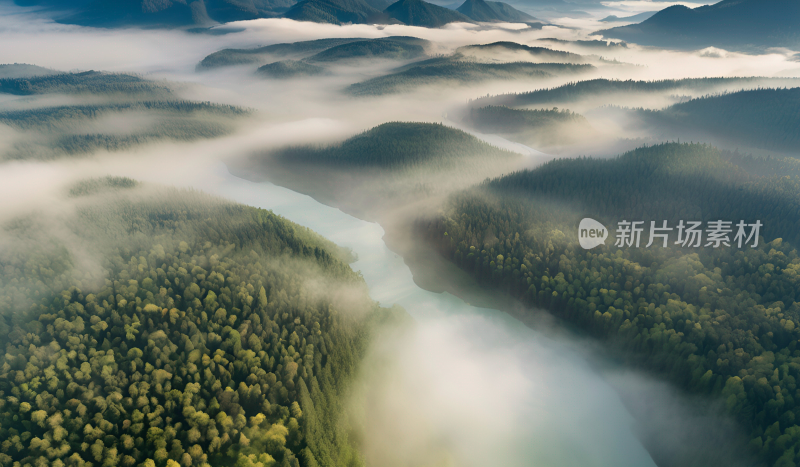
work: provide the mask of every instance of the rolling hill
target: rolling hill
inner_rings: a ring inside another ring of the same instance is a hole
[[[321,75],[326,73],[325,68],[307,63],[303,61],[285,60],[264,65],[258,68],[256,73],[263,77],[277,79],[285,79],[299,77],[308,77]]]
[[[621,39],[645,45],[691,49],[711,46],[741,50],[758,49],[769,47],[790,47],[800,44],[800,2],[793,0],[724,0],[715,4],[698,7],[693,9],[679,5],[668,7],[641,23],[599,31],[605,37]]]
[[[407,25],[414,26],[420,26],[432,28],[436,28],[452,22],[464,22],[469,23],[473,22],[470,18],[458,12],[426,2],[422,0],[399,0],[384,10],[389,16]]]
[[[308,21],[322,23],[340,24],[353,23],[384,22],[385,15],[379,10],[371,6],[363,0],[302,0],[288,10],[283,16],[287,18],[299,21]]]
[[[393,36],[384,38],[368,39],[351,42],[326,49],[304,60],[319,63],[358,59],[380,58],[399,60],[407,60],[421,57],[425,55],[425,48],[429,43],[424,40],[412,37]]]
[[[516,9],[505,3],[499,2],[488,2],[484,0],[467,0],[455,10],[474,20],[480,22],[521,22],[536,21],[536,18]]]
[[[504,80],[543,78],[584,73],[594,69],[592,65],[582,65],[555,63],[528,63],[524,62],[502,63],[480,63],[468,61],[459,61],[447,58],[427,60],[420,65],[413,65],[395,73],[370,79],[349,86],[344,92],[357,96],[379,95],[411,91],[420,87],[440,84],[455,85],[467,85],[495,79]]]
[[[361,38],[331,38],[291,43],[282,43],[250,49],[224,49],[208,55],[197,65],[197,70],[208,70],[222,67],[255,64],[263,65],[276,58],[302,58],[335,46],[352,42],[365,40]]]

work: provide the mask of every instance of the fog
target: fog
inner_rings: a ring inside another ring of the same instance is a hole
[[[704,450],[706,465],[747,465],[735,447],[743,436],[733,424],[713,410],[701,415],[696,410],[709,402],[692,400],[652,375],[623,370],[592,342],[551,324],[545,317],[535,331],[493,310],[480,310],[448,294],[432,294],[416,287],[401,259],[385,248],[381,227],[349,218],[314,201],[268,184],[254,184],[231,177],[219,165],[251,154],[288,145],[336,142],[387,121],[441,122],[461,128],[454,116],[471,99],[490,94],[531,91],[575,81],[575,76],[488,82],[463,86],[431,86],[408,93],[370,98],[351,98],[341,94],[342,87],[386,72],[398,63],[368,63],[361,66],[336,66],[332,77],[270,81],[254,77],[252,67],[238,67],[196,74],[195,65],[205,56],[220,49],[332,37],[416,36],[434,42],[432,53],[448,54],[462,45],[510,41],[614,59],[637,66],[601,65],[586,78],[657,79],[714,76],[799,77],[800,64],[790,59],[794,51],[777,50],[763,55],[748,55],[713,49],[689,53],[638,48],[599,50],[574,44],[539,41],[544,38],[583,39],[598,26],[597,18],[564,20],[565,27],[546,26],[540,30],[517,25],[488,26],[453,24],[439,29],[360,25],[334,26],[270,19],[234,23],[245,31],[217,36],[171,31],[109,30],[57,25],[22,8],[0,10],[0,41],[14,46],[0,49],[0,63],[29,63],[61,70],[102,70],[140,73],[149,78],[170,80],[180,98],[240,105],[255,111],[228,136],[191,142],[157,142],[130,149],[48,161],[5,161],[0,168],[0,196],[9,201],[0,208],[2,224],[32,213],[43,219],[43,233],[59,235],[59,219],[68,218],[75,204],[65,198],[66,189],[78,180],[105,175],[125,176],[149,183],[198,189],[272,209],[294,221],[311,226],[340,244],[380,242],[380,257],[371,263],[362,255],[353,268],[377,268],[366,276],[372,297],[385,305],[401,303],[416,320],[407,328],[390,330],[372,347],[353,407],[367,459],[373,466],[478,465],[525,466],[654,465],[649,452],[670,457],[660,465],[677,465]],[[645,138],[651,135],[632,132],[624,123],[602,115],[589,122],[606,137],[572,152],[608,153],[618,148],[620,138]],[[94,97],[48,95],[34,97],[2,97],[1,110],[89,101]],[[146,125],[152,117],[145,112],[89,123],[84,131],[111,133]],[[464,128],[489,143],[525,155],[528,166],[535,166],[553,156],[496,135],[486,135]],[[586,113],[606,104],[634,105],[623,98],[606,97],[567,108]],[[661,433],[690,433],[699,424],[716,443],[710,447],[700,436],[657,436]],[[0,153],[11,145],[18,131],[0,124]],[[653,7],[649,2],[617,2],[608,5],[635,13]],[[90,258],[80,240],[65,234],[59,240],[72,247],[76,256]],[[660,109],[671,102],[670,95],[658,95],[635,105]],[[472,178],[447,188],[447,193],[481,180]]]

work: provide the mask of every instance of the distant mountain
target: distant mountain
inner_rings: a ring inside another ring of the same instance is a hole
[[[701,48],[711,46],[741,50],[757,49],[766,47],[793,46],[800,44],[800,3],[796,0],[724,0],[713,5],[708,5],[692,9],[678,5],[664,9],[640,24],[618,27],[597,32],[607,37],[620,39],[645,45],[679,48]]]
[[[652,11],[648,12],[644,12],[639,14],[623,17],[618,17],[614,15],[608,16],[600,20],[602,22],[619,22],[638,23],[646,20],[658,12]]]
[[[364,0],[303,0],[290,8],[284,17],[300,21],[308,21],[320,23],[342,24],[351,23],[385,22],[385,15],[379,10],[371,6]]]
[[[36,4],[49,7],[64,12],[56,19],[63,23],[99,27],[117,27],[132,26],[155,27],[175,27],[203,25],[276,16],[285,11],[293,4],[294,0],[196,0],[189,2],[184,0],[44,0],[17,0],[28,5]]]
[[[386,0],[365,0],[366,3],[372,7],[380,11],[382,11],[386,9],[390,4],[390,2]]]
[[[514,22],[519,22],[538,21],[538,19],[521,11],[514,8],[510,5],[506,3],[493,1],[487,1],[486,3],[491,6],[498,15],[501,21]]]
[[[476,21],[483,22],[492,22],[496,21],[507,22],[514,22],[535,21],[535,18],[525,13],[515,9],[506,3],[498,2],[487,2],[483,0],[467,0],[455,10]]]
[[[422,0],[399,0],[388,7],[385,11],[390,17],[408,25],[436,28],[452,22],[464,22],[469,23],[473,22],[470,18],[458,12],[426,2]]]

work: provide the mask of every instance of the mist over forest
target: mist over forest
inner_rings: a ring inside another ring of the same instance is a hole
[[[800,464],[800,64],[800,26],[794,1],[723,0],[715,4],[579,0],[460,1],[390,0],[0,0],[0,238],[0,467],[573,467],[791,467]]]

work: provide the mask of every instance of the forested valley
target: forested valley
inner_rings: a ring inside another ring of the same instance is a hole
[[[750,430],[752,451],[771,466],[795,465],[800,435],[797,379],[800,375],[798,285],[800,259],[795,246],[798,242],[798,177],[782,173],[780,161],[767,161],[777,169],[768,173],[747,172],[754,158],[726,152],[704,144],[667,143],[635,150],[610,160],[585,158],[556,160],[534,169],[497,178],[452,196],[437,218],[418,221],[418,231],[452,261],[487,286],[494,287],[523,301],[532,309],[542,307],[612,345],[627,361],[664,376],[691,393],[710,395],[723,401],[728,411]],[[582,217],[592,217],[613,230],[621,219],[666,222],[673,228],[680,219],[704,221],[723,219],[764,223],[757,247],[685,248],[674,245],[675,230],[666,249],[659,238],[653,247],[645,247],[645,235],[640,248],[616,248],[613,237],[592,251],[579,248],[574,233]]]

